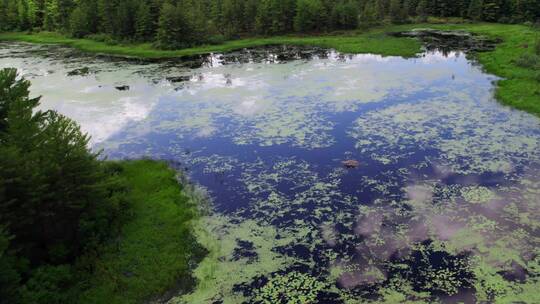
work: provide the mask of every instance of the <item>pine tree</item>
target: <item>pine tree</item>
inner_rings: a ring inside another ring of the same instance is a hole
[[[56,0],[46,0],[45,3],[45,7],[43,17],[44,18],[43,22],[43,26],[45,30],[52,31],[57,29],[58,27],[59,12],[58,3]]]
[[[31,28],[31,24],[29,14],[28,2],[25,0],[19,0],[18,3],[18,18],[19,18],[18,22],[18,26],[20,30],[27,30]]]
[[[370,26],[376,24],[380,22],[379,10],[379,6],[376,0],[368,0],[366,3],[362,12],[360,15],[360,24],[364,26]]]
[[[41,22],[39,19],[39,9],[38,4],[36,0],[26,0],[27,4],[27,9],[28,19],[31,28],[39,26]]]
[[[254,33],[255,31],[255,26],[257,14],[258,4],[258,0],[246,0],[244,6],[243,16],[244,22],[244,28],[243,30],[250,33]]]
[[[297,0],[297,11],[296,15],[294,19],[294,27],[296,31],[304,32],[313,31],[317,31],[322,29],[324,18],[324,6],[320,0]]]
[[[384,16],[388,16],[390,11],[390,4],[391,0],[375,0],[376,5],[378,9],[378,18],[383,19],[386,17]]]
[[[257,9],[257,16],[255,19],[255,29],[257,33],[268,35],[269,34],[273,34],[278,32],[278,30],[274,24],[274,0],[261,0]]]
[[[498,20],[500,9],[499,1],[495,0],[485,0],[483,1],[482,12],[483,20],[488,21],[494,22]]]
[[[222,31],[227,37],[231,37],[238,33],[243,26],[243,17],[242,19],[243,6],[242,2],[237,0],[223,0],[222,7],[222,14],[221,25],[220,27]]]
[[[296,0],[281,0],[279,1],[274,1],[275,12],[274,15],[274,26],[276,31],[281,33],[293,31],[294,29],[294,20],[297,8],[297,4]],[[320,13],[321,20],[326,26],[326,11]],[[322,6],[321,0],[315,0],[315,5],[320,4]]]
[[[114,33],[115,35],[124,39],[128,39],[134,37],[135,33],[135,13],[131,1],[121,1],[117,8],[116,16],[114,22]]]
[[[471,0],[470,4],[469,5],[467,16],[471,19],[474,20],[479,20],[482,18],[482,14],[483,0]]]
[[[8,5],[6,0],[0,0],[0,31],[6,31],[10,29],[10,26],[8,18]]]
[[[58,17],[57,24],[58,22],[58,27],[64,31],[69,31],[71,23],[71,14],[75,7],[81,7],[82,5],[83,7],[86,2],[81,1],[77,2],[77,6],[76,5],[73,0],[56,0],[58,3],[57,8],[58,6]]]
[[[358,4],[352,0],[346,1],[340,1],[333,6],[331,10],[330,23],[330,27],[334,29],[352,29],[357,27],[358,21]]]
[[[157,44],[160,48],[167,49],[177,49],[191,46],[195,42],[194,35],[194,29],[191,28],[184,11],[181,7],[174,5],[168,1],[163,4],[159,20],[157,35]]]
[[[416,8],[416,13],[418,16],[420,22],[424,22],[427,21],[427,16],[428,18],[427,11],[427,7],[428,5],[427,0],[420,0],[417,7]]]
[[[10,243],[13,238],[7,231],[5,227],[0,226],[0,303],[19,303],[20,290],[19,285],[22,279],[18,269],[19,268],[17,264],[21,264],[12,252],[10,252]],[[1,188],[0,193],[2,193]],[[2,200],[1,195],[0,200]]]
[[[89,17],[86,8],[83,6],[78,6],[72,11],[70,18],[70,31],[73,37],[81,38],[91,33],[91,27]]]
[[[145,41],[150,40],[153,36],[154,28],[152,20],[151,11],[150,5],[145,1],[141,1],[137,10],[135,21],[136,22],[135,26],[136,30],[136,37],[138,40]]]
[[[114,24],[115,22],[114,5],[113,1],[107,0],[98,0],[97,3],[98,15],[99,25],[99,29],[102,33],[111,34],[115,33]]]
[[[403,6],[405,11],[408,16],[416,16],[416,8],[418,5],[419,1],[417,0],[406,0],[403,2]]]
[[[18,77],[14,69],[0,70],[0,198],[0,220],[15,237],[11,246],[18,249],[18,255],[28,258],[33,265],[53,260],[59,263],[71,262],[84,246],[89,246],[93,240],[102,240],[107,235],[108,223],[121,207],[110,199],[112,182],[106,174],[97,154],[90,152],[88,145],[89,137],[83,133],[75,122],[53,111],[44,112],[36,110],[40,98],[29,98],[29,82]]]
[[[402,8],[401,1],[399,0],[391,0],[390,7],[390,18],[392,23],[394,23],[399,24],[404,22],[406,18],[403,7]]]

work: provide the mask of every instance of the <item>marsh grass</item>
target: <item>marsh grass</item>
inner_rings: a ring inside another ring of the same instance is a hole
[[[86,52],[107,54],[125,57],[136,57],[150,59],[163,59],[219,52],[226,52],[245,48],[270,45],[288,44],[293,45],[314,45],[322,47],[333,48],[344,53],[375,53],[384,55],[407,56],[414,56],[420,49],[420,43],[411,39],[390,37],[384,34],[384,31],[371,31],[359,33],[349,31],[336,34],[312,36],[299,36],[295,35],[270,37],[259,37],[225,41],[216,38],[216,44],[212,44],[177,50],[161,50],[156,48],[150,43],[134,43],[122,44],[112,40],[103,35],[99,35],[84,39],[75,39],[57,33],[49,32],[24,33],[20,32],[0,33],[0,40],[7,41],[19,41],[46,44],[60,44],[70,46]]]
[[[515,64],[520,67],[533,69],[534,68],[538,68],[538,67],[540,63],[540,58],[538,55],[531,53],[524,53],[518,57],[515,61]]]
[[[182,293],[193,287],[194,282],[191,276],[191,267],[197,259],[202,259],[206,253],[197,243],[192,233],[192,225],[198,216],[197,206],[185,193],[176,178],[176,172],[163,163],[149,160],[119,162],[121,169],[121,177],[126,180],[130,190],[127,198],[131,205],[127,218],[119,236],[103,248],[93,273],[85,283],[85,290],[79,297],[79,303],[139,303],[158,298],[171,289],[176,293]]]

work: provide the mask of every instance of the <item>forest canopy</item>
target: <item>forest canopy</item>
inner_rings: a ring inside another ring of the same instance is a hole
[[[319,0],[55,0],[0,0],[0,31],[19,31],[41,30],[62,32],[78,38],[90,36],[94,39],[111,42],[124,41],[153,42],[157,46],[164,49],[176,49],[206,43],[218,43],[224,40],[249,35],[269,35],[296,32],[322,32],[351,29],[378,24],[386,20],[395,23],[426,20],[427,16],[446,17],[458,17],[481,21],[508,23],[534,22],[540,17],[540,1],[535,0]]]

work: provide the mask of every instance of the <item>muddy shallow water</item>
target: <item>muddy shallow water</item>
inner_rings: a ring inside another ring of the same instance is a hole
[[[282,47],[245,51],[196,59],[190,63],[175,61],[149,63],[88,56],[63,47],[0,43],[0,67],[17,67],[32,83],[32,94],[43,95],[41,108],[54,109],[78,121],[93,138],[93,147],[113,159],[147,157],[167,160],[186,172],[192,181],[204,187],[212,198],[214,212],[205,218],[197,232],[201,242],[211,249],[211,253],[194,272],[201,283],[191,294],[171,298],[172,303],[357,303],[366,301],[394,303],[407,300],[422,302],[486,302],[498,300],[537,301],[540,269],[540,119],[499,105],[493,98],[495,76],[488,75],[459,52],[430,51],[411,59],[373,55],[345,55],[330,51]],[[344,168],[342,161],[357,160],[357,168]]]

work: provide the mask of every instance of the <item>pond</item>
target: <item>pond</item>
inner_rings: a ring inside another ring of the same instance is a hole
[[[530,301],[538,292],[540,269],[540,121],[537,117],[502,106],[494,98],[495,78],[458,51],[426,51],[415,58],[385,57],[370,54],[348,55],[316,48],[272,47],[160,62],[146,62],[87,55],[68,48],[14,43],[0,43],[0,67],[16,67],[32,84],[32,95],[43,95],[41,108],[54,109],[76,120],[92,137],[92,147],[111,159],[150,157],[169,161],[209,193],[213,210],[202,222],[197,236],[212,252],[194,271],[201,283],[192,293],[171,298],[171,303],[358,303],[368,301],[393,303],[404,301],[456,303],[499,300]]]

